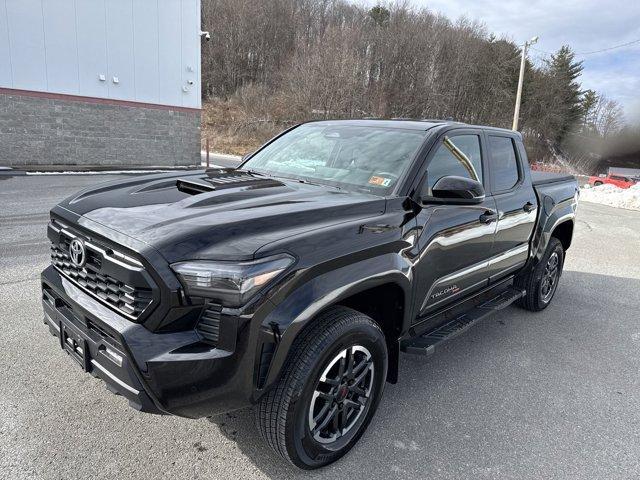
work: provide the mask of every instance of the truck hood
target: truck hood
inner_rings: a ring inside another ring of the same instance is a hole
[[[292,180],[266,178],[239,171],[221,170],[214,172],[177,173],[153,175],[106,183],[83,191],[65,200],[60,206],[80,216],[79,222],[100,234],[109,237],[114,231],[154,247],[169,262],[192,259],[242,260],[252,257],[258,249],[270,243],[287,237],[336,224],[379,215],[384,212],[385,200],[377,196],[340,190],[327,186],[313,185]]]

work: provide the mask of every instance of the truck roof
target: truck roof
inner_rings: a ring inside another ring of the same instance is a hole
[[[378,127],[395,128],[417,130],[425,131],[435,127],[450,126],[478,128],[512,134],[520,135],[519,133],[509,129],[495,127],[489,126],[468,124],[451,120],[427,119],[386,119],[364,118],[365,119],[329,120],[317,120],[304,123],[314,123],[328,125],[380,126]]]

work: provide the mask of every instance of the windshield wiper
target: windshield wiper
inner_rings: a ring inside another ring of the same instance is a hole
[[[253,170],[249,169],[244,171],[250,174],[265,177],[272,177],[272,176],[265,173],[260,172]]]
[[[276,178],[283,178],[299,182],[299,183],[312,185],[317,186],[328,187],[340,190],[342,188],[334,185],[323,183],[315,181],[310,181],[306,179],[299,178],[293,177],[287,177],[279,176],[281,177],[276,176]]]
[[[313,185],[327,187],[333,188],[338,190],[342,190],[342,188],[335,185],[317,182],[312,182],[307,180],[297,179],[300,183]]]
[[[267,173],[250,169],[247,169],[246,172],[250,174],[260,176],[279,179],[277,178],[284,179],[299,182],[299,183],[332,188],[339,190],[342,190],[342,188],[335,185],[313,181],[297,177],[290,177],[282,175],[270,173]]]

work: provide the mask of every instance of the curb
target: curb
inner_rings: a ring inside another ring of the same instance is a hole
[[[123,166],[84,165],[80,166],[76,165],[29,165],[23,167],[19,170],[14,170],[13,168],[0,166],[0,176],[5,178],[9,177],[31,175],[81,175],[85,174],[89,175],[112,174],[112,175],[125,174],[131,175],[136,174],[170,172],[189,171],[202,169],[202,166],[195,165],[191,166]]]
[[[21,170],[27,172],[103,172],[132,171],[138,171],[143,172],[152,170],[153,171],[162,170],[166,171],[177,170],[190,170],[202,168],[196,165],[182,166],[166,166],[162,165],[148,166],[122,165],[113,166],[97,165],[26,165],[21,167]]]

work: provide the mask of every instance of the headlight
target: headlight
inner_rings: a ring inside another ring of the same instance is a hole
[[[225,306],[232,307],[237,307],[245,304],[250,298],[261,290],[294,263],[294,259],[287,254],[246,262],[189,261],[173,264],[172,269],[176,272],[188,295],[215,299]]]

